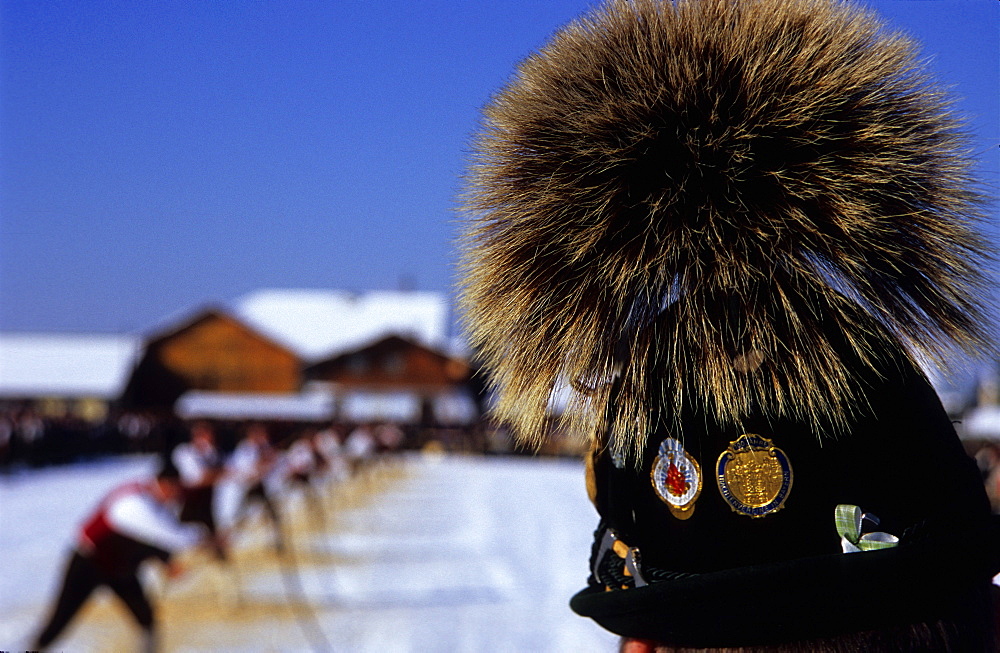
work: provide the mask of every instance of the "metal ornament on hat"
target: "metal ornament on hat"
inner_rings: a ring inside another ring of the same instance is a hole
[[[685,451],[682,444],[674,438],[666,438],[660,445],[657,457],[651,470],[651,481],[654,489],[661,500],[666,503],[672,514],[679,519],[686,520],[692,516],[696,501],[702,489],[702,473],[699,463]]]
[[[783,507],[792,487],[793,474],[791,465],[785,453],[774,445],[770,439],[754,434],[743,434],[728,447],[719,457],[716,466],[716,476],[720,493],[734,511],[743,515],[756,518],[763,517],[779,510]]]
[[[847,553],[854,553],[896,547],[900,539],[894,535],[881,531],[862,534],[862,523],[866,520],[878,526],[880,522],[876,516],[870,513],[864,513],[859,506],[848,504],[839,504],[835,510],[835,522],[838,533],[841,537],[842,552]]]

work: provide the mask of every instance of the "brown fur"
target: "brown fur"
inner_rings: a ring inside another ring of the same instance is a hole
[[[473,220],[464,240],[462,305],[472,338],[499,394],[497,413],[525,442],[540,443],[549,427],[545,410],[554,388],[569,381],[577,390],[566,418],[575,430],[594,436],[601,424],[610,379],[621,373],[624,390],[610,445],[623,452],[641,447],[651,409],[694,400],[726,423],[740,423],[756,401],[770,415],[803,420],[818,434],[838,432],[862,402],[848,358],[870,363],[885,350],[901,347],[941,362],[955,344],[974,353],[990,349],[982,305],[988,246],[976,231],[981,202],[969,173],[966,138],[946,99],[917,62],[915,44],[861,9],[833,0],[615,0],[564,28],[538,53],[528,58],[486,108],[484,124],[474,143],[465,207]],[[623,362],[650,358],[671,361],[669,379],[646,379],[646,365]],[[751,370],[733,361],[756,349],[764,362]]]

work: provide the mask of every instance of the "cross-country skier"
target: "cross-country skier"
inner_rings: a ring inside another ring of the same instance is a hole
[[[143,589],[138,576],[140,565],[148,560],[157,559],[164,563],[168,577],[175,577],[182,572],[182,566],[172,559],[173,553],[193,547],[205,538],[206,533],[202,526],[183,524],[177,519],[174,510],[182,490],[177,469],[168,460],[152,480],[125,483],[111,491],[82,525],[74,550],[68,562],[62,586],[49,618],[35,640],[33,649],[47,649],[75,616],[94,590],[100,586],[107,586],[122,600],[142,630],[143,651],[150,652],[156,649],[156,632],[153,608]]]

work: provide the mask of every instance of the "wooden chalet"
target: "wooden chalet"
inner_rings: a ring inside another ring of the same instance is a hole
[[[180,395],[193,390],[242,393],[293,393],[299,390],[302,363],[294,352],[251,328],[222,310],[212,308],[204,310],[182,324],[148,341],[145,350],[126,387],[122,403],[129,408],[163,411],[170,410]]]
[[[403,337],[390,335],[361,348],[339,354],[331,358],[317,362],[304,369],[305,383],[328,387],[339,400],[358,394],[408,395],[419,402],[419,423],[427,425],[435,423],[434,404],[446,396],[458,393],[467,396],[472,395],[469,388],[470,368],[467,362],[450,356]]]
[[[0,334],[0,411],[28,408],[48,418],[60,418],[70,415],[91,422],[100,421],[107,416],[120,397],[140,351],[141,343],[138,338],[131,336],[100,334]]]

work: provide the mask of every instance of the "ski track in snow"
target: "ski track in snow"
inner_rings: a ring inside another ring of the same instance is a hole
[[[337,511],[318,521],[330,529],[293,532],[299,588],[291,587],[276,567],[244,565],[231,575],[229,594],[210,587],[219,580],[204,574],[188,582],[210,590],[177,587],[176,600],[183,608],[186,592],[216,592],[222,603],[246,601],[277,607],[252,618],[234,608],[204,612],[200,618],[178,619],[174,610],[160,611],[165,651],[318,651],[322,637],[333,651],[425,652],[532,651],[610,652],[617,650],[617,638],[569,610],[567,599],[585,583],[591,538],[598,517],[585,496],[581,463],[546,459],[413,456],[401,463],[406,473],[384,486],[364,506]],[[79,523],[108,488],[152,470],[151,459],[138,457],[0,477],[0,555],[4,570],[0,577],[0,650],[26,648],[60,582],[63,563]],[[98,625],[86,610],[57,644],[68,650],[107,650],[99,636],[114,629],[116,646],[133,643],[134,633],[124,614],[113,613]],[[310,637],[302,623],[314,615],[323,635]],[[288,600],[300,591],[308,607],[291,608]]]

